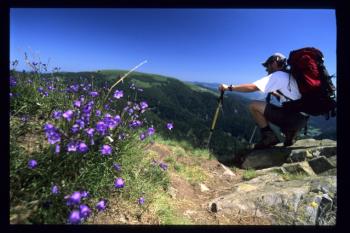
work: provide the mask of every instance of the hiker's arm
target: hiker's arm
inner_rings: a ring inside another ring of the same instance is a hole
[[[222,91],[231,91],[246,92],[254,92],[259,90],[255,84],[249,84],[231,85],[222,84],[219,86],[219,90]]]

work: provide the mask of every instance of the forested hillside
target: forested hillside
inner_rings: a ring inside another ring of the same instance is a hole
[[[181,81],[174,78],[153,74],[134,72],[127,77],[123,83],[118,84],[117,88],[132,92],[134,88],[140,90],[137,98],[146,99],[151,110],[146,117],[149,123],[153,124],[158,132],[163,136],[173,139],[187,141],[194,147],[205,148],[208,142],[209,131],[215,110],[218,104],[217,99],[218,97],[217,84],[187,83]],[[252,134],[255,125],[248,111],[247,106],[250,100],[263,97],[260,93],[248,93],[246,99],[242,93],[228,93],[224,95],[223,110],[220,114],[210,144],[210,149],[219,157],[232,156],[243,151]],[[95,72],[80,72],[76,73],[64,72],[56,74],[58,77],[62,77],[68,82],[74,82],[75,79],[85,79],[93,85],[109,87],[120,77],[128,71],[121,70],[103,70]],[[328,137],[326,138],[336,139],[336,134],[335,119],[333,118],[327,121],[322,117],[311,117],[309,124],[309,136],[320,138]],[[170,134],[164,126],[164,122],[172,122],[177,129]]]

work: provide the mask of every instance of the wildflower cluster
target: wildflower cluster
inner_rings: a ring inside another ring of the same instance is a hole
[[[123,147],[135,139],[143,141],[157,132],[153,125],[147,127],[148,123],[144,118],[149,106],[145,100],[139,101],[127,101],[125,96],[126,90],[115,90],[110,96],[106,96],[107,85],[102,89],[88,83],[65,83],[56,78],[51,79],[42,77],[38,80],[38,71],[34,79],[20,80],[14,76],[10,77],[11,91],[20,84],[24,87],[33,84],[33,88],[36,92],[35,102],[40,112],[50,112],[40,128],[48,143],[46,156],[51,156],[46,162],[43,155],[26,160],[26,170],[33,174],[39,174],[44,176],[45,168],[52,173],[46,175],[46,183],[52,183],[47,189],[50,194],[45,196],[49,203],[65,203],[63,210],[67,211],[67,224],[80,224],[87,220],[94,210],[98,212],[103,211],[107,208],[108,200],[96,194],[99,187],[107,187],[100,184],[93,186],[84,181],[85,177],[94,177],[101,172],[105,174],[114,190],[122,193],[129,185],[130,178],[126,174],[125,166],[120,158]],[[94,174],[87,174],[81,175],[81,171],[89,171],[84,166],[96,167],[100,166],[100,169],[96,169]],[[143,205],[145,201],[144,195],[139,195],[137,201],[139,205]],[[163,170],[167,170],[167,164],[160,163],[159,167]],[[144,91],[132,85],[130,89],[134,91]],[[169,122],[166,127],[170,130],[174,127]],[[20,91],[16,90],[19,95],[26,89],[21,87]],[[79,181],[79,188],[74,187],[75,181]],[[23,116],[23,122],[28,121],[29,117]],[[31,64],[39,71],[38,64]],[[49,163],[56,163],[48,170]],[[22,99],[15,99],[20,105]],[[65,174],[58,174],[63,171]],[[53,101],[56,97],[58,101]],[[56,169],[61,169],[58,173]],[[60,177],[56,177],[57,173]]]
[[[82,203],[83,200],[89,197],[89,196],[88,192],[84,191],[80,192],[81,191],[76,191],[71,194],[64,197],[65,200],[66,198],[66,205],[70,207],[72,209],[69,215],[68,219],[68,223],[73,224],[77,224],[82,222],[87,219],[90,215],[92,211],[88,205]],[[99,211],[99,203],[97,203],[96,207]]]

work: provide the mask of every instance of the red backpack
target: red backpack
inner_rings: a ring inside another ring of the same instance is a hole
[[[331,114],[333,118],[336,114],[335,87],[332,82],[333,76],[329,75],[327,70],[324,65],[322,52],[316,48],[310,47],[300,49],[291,51],[287,62],[290,67],[290,71],[292,75],[296,80],[302,97],[298,100],[294,100],[286,102],[282,105],[287,109],[292,111],[303,112],[314,116],[325,115],[327,120]]]

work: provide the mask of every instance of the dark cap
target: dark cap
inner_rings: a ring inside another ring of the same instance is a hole
[[[272,55],[264,62],[262,62],[262,65],[265,67],[270,63],[274,61],[281,61],[285,62],[286,61],[286,57],[281,53],[276,53]]]

